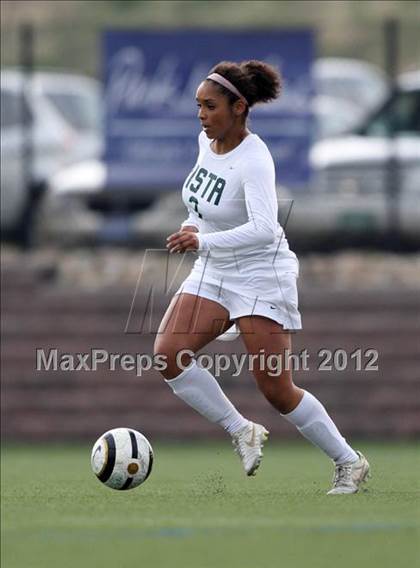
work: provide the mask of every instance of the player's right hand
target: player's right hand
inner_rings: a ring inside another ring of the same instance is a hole
[[[167,238],[167,247],[170,253],[182,253],[188,251],[194,251],[198,250],[199,246],[199,239],[195,231],[188,231],[184,230],[178,232],[171,235]]]

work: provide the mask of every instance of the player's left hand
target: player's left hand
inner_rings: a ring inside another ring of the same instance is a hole
[[[189,231],[180,231],[170,235],[167,239],[167,243],[166,247],[168,248],[170,253],[180,253],[188,251],[193,251],[198,250],[199,245],[199,241],[196,233]]]

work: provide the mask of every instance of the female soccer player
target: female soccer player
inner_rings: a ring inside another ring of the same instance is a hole
[[[213,375],[189,355],[179,356],[180,351],[187,349],[195,353],[227,330],[234,323],[238,326],[249,355],[254,355],[265,363],[270,355],[284,356],[286,350],[291,351],[291,330],[302,329],[297,299],[298,260],[290,249],[283,230],[278,221],[274,163],[266,144],[247,128],[248,110],[256,104],[273,100],[280,95],[281,81],[276,69],[261,61],[248,61],[242,63],[222,62],[215,66],[197,89],[198,115],[202,128],[199,138],[199,155],[195,166],[184,183],[182,196],[189,213],[179,232],[170,235],[166,241],[170,253],[198,251],[198,257],[191,272],[173,298],[161,323],[155,342],[155,353],[165,355],[168,367],[161,373],[176,395],[209,420],[221,425],[230,435],[247,475],[254,475],[261,462],[263,443],[269,434],[265,428],[246,419],[227,398]],[[333,486],[329,494],[355,493],[368,475],[369,465],[365,457],[350,446],[340,433],[322,404],[311,394],[293,384],[291,371],[284,368],[274,377],[267,364],[259,364],[254,372],[259,389],[271,404],[309,440],[324,451],[335,463]]]

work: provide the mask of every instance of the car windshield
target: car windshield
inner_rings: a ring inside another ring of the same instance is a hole
[[[68,93],[48,92],[47,96],[61,114],[72,127],[80,131],[98,131],[100,128],[100,114],[99,101],[94,97],[88,97],[75,93]]]
[[[409,92],[397,92],[393,98],[377,113],[371,119],[363,129],[361,133],[368,136],[388,136],[394,134],[420,135],[420,91],[413,91]]]

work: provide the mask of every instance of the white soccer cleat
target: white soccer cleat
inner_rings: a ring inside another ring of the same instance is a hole
[[[327,493],[328,495],[347,494],[357,493],[362,482],[365,482],[370,476],[370,467],[368,462],[361,452],[357,451],[359,458],[356,462],[350,462],[338,465],[335,466],[335,472],[333,480],[333,488]]]
[[[220,341],[232,341],[236,339],[240,336],[240,331],[237,325],[233,324],[227,331],[217,337],[216,339]]]
[[[262,449],[264,441],[267,440],[269,432],[261,425],[251,422],[232,436],[232,443],[235,448],[235,452],[239,455],[246,473],[249,476],[253,476],[258,468],[261,462],[263,456]]]

